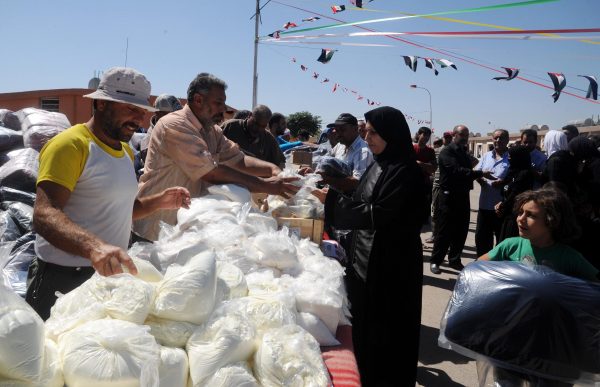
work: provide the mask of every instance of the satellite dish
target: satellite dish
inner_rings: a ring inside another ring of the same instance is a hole
[[[88,89],[97,89],[99,85],[100,81],[101,80],[97,77],[93,77],[88,83]]]

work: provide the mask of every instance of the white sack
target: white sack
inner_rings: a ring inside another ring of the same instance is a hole
[[[11,290],[0,284],[0,376],[10,379],[18,379],[26,381],[34,381],[39,379],[43,368],[44,340],[44,325],[42,320],[36,312],[20,297]]]
[[[161,319],[149,315],[144,324],[150,327],[150,332],[155,338],[158,343],[164,346],[173,347],[185,348],[188,339],[199,326],[199,325],[186,322]]]
[[[261,233],[252,238],[252,242],[254,247],[260,251],[258,263],[263,266],[276,268],[281,270],[288,269],[295,267],[298,263],[296,248],[288,234],[287,228],[283,228],[282,230],[274,232]]]
[[[156,297],[151,314],[155,316],[166,319],[189,322],[199,324],[205,321],[213,310],[216,292],[216,271],[215,254],[211,251],[205,251],[190,259],[184,266],[172,265],[167,268],[164,278],[156,287]]]
[[[162,280],[164,276],[156,268],[152,263],[146,260],[133,257],[132,256],[132,260],[136,267],[138,272],[135,277],[142,280],[146,282],[158,282]],[[124,265],[122,265],[122,268],[125,273],[129,273],[129,269]]]
[[[216,195],[223,195],[229,200],[233,202],[246,203],[251,201],[251,195],[248,189],[235,184],[222,184],[220,185],[213,185],[208,187],[208,193]]]
[[[320,386],[325,387],[331,385],[327,369],[323,361],[318,343],[310,334],[297,325],[289,325],[271,330],[265,333],[254,357],[254,373],[261,385],[265,387],[286,386],[299,386],[315,387]]]
[[[298,313],[297,323],[300,326],[313,336],[321,346],[336,346],[341,344],[329,330],[325,324],[316,316],[310,313],[303,313]]]
[[[212,376],[222,367],[231,363],[248,360],[254,352],[256,347],[255,339],[256,331],[251,323],[238,314],[233,313],[228,315],[213,317],[199,328],[189,339],[186,347],[189,358],[191,379],[195,387],[203,386],[206,379]]]
[[[161,346],[160,349],[160,364],[158,372],[159,372],[159,387],[186,387],[189,375],[189,364],[187,354],[183,349],[177,348],[172,348]]]
[[[106,319],[89,322],[64,334],[59,338],[58,349],[62,360],[65,383],[70,387],[137,387],[141,386],[158,387],[159,379],[158,369],[160,362],[160,347],[149,332],[149,328],[125,321]]]
[[[46,339],[45,342],[44,358],[42,371],[38,380],[32,382],[28,382],[20,380],[13,380],[3,379],[0,375],[0,386],[5,387],[64,387],[64,381],[62,373],[62,366],[61,366],[56,343],[50,339]]]
[[[248,362],[238,362],[219,369],[216,373],[205,382],[204,386],[207,387],[260,387],[260,386],[253,375],[247,363]]]
[[[243,273],[236,265],[221,261],[216,261],[217,279],[217,290],[216,303],[226,300],[248,296],[248,287]]]

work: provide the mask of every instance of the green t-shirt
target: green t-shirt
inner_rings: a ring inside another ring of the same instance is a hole
[[[521,237],[515,237],[506,239],[492,249],[488,254],[490,260],[495,261],[507,260],[521,262],[525,256],[533,258],[537,264],[548,266],[559,273],[570,276],[588,280],[597,281],[598,270],[591,264],[578,252],[572,248],[566,245],[558,243],[548,247],[542,248],[532,247],[529,240]]]

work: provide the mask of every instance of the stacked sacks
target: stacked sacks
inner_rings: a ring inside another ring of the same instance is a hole
[[[23,134],[24,147],[33,148],[39,152],[48,141],[59,133],[70,127],[71,125],[68,119],[64,114],[55,112],[49,112],[44,110],[33,108],[26,108],[15,112],[21,123],[21,130]]]

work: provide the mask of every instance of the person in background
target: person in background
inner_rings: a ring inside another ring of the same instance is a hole
[[[139,163],[136,167],[136,171],[138,174],[138,178],[142,174],[145,163],[149,141],[151,135],[154,127],[159,119],[171,112],[182,109],[182,106],[178,98],[172,95],[164,94],[160,94],[156,99],[154,103],[154,107],[156,111],[150,120],[150,125],[140,144]]]
[[[345,279],[351,306],[353,343],[363,386],[414,386],[418,362],[422,285],[422,248],[420,239],[421,217],[425,203],[425,187],[421,170],[417,165],[409,128],[402,112],[392,107],[380,107],[365,113],[368,146],[374,155],[374,161],[362,176],[356,189],[351,197],[333,188],[314,191],[315,196],[325,203],[325,221],[337,227],[350,228],[356,233],[348,254],[351,264],[347,269]],[[402,329],[398,329],[397,304],[389,301],[392,294],[402,295]],[[389,354],[390,348],[402,348],[403,358],[401,362]]]
[[[123,272],[122,265],[133,274],[137,273],[136,267],[127,253],[132,221],[162,209],[176,210],[190,205],[190,195],[187,189],[180,187],[162,189],[142,199],[136,199],[137,188],[132,151],[127,144],[133,134],[140,126],[147,111],[155,111],[149,104],[151,85],[144,75],[131,68],[114,67],[104,73],[96,91],[83,97],[93,99],[94,112],[88,123],[75,125],[52,138],[41,150],[33,222],[37,235],[35,243],[36,259],[30,270],[32,281],[27,291],[26,300],[41,317],[46,321],[59,292],[65,294],[82,284],[95,272],[107,276]]]
[[[518,236],[518,231],[516,219],[516,215],[513,211],[515,199],[518,195],[533,188],[537,175],[531,164],[530,152],[528,148],[521,145],[509,148],[508,153],[509,168],[504,179],[504,184],[502,188],[502,200],[493,207],[501,223],[501,228],[498,243],[510,237]]]
[[[557,130],[551,130],[546,133],[543,141],[544,145],[544,150],[546,153],[546,155],[549,159],[555,152],[568,149],[568,142],[567,135],[565,132]]]
[[[434,151],[443,146],[443,139],[439,138],[438,138],[433,141],[433,147]],[[436,155],[436,161],[437,159],[437,153]]]
[[[440,265],[448,253],[448,266],[456,270],[462,270],[461,256],[467,236],[470,216],[470,203],[469,192],[473,187],[473,180],[484,177],[492,180],[496,180],[491,171],[473,170],[473,162],[467,150],[469,130],[465,125],[458,125],[453,129],[453,142],[442,150],[439,157],[440,179],[440,191],[437,197],[437,214],[433,250],[430,262],[430,269],[433,274],[441,274]]]
[[[138,197],[143,198],[161,191],[166,186],[177,185],[186,187],[193,198],[207,194],[207,186],[211,184],[236,184],[246,187],[252,192],[260,192],[288,197],[296,193],[299,188],[291,183],[291,179],[283,179],[276,176],[282,171],[278,166],[247,155],[240,151],[237,145],[225,137],[220,129],[215,123],[222,115],[225,109],[226,93],[226,83],[209,73],[199,73],[189,85],[187,94],[188,102],[183,109],[169,114],[158,121],[150,140],[144,174],[140,178]],[[177,221],[177,212],[172,210],[163,210],[144,219],[134,222],[134,231],[143,238],[153,241],[158,239],[160,221],[174,226]]]
[[[425,212],[422,218],[423,224],[427,224],[429,218],[431,205],[431,196],[433,180],[433,176],[437,168],[437,158],[434,149],[427,145],[431,136],[431,129],[427,127],[421,127],[416,131],[413,147],[416,153],[417,163],[423,172],[423,176],[427,189],[428,194],[426,195],[427,207],[425,208]]]
[[[435,171],[433,178],[432,189],[431,221],[431,237],[427,238],[425,241],[425,243],[433,244],[434,239],[437,215],[437,197],[439,193],[439,176],[440,178],[439,166]],[[436,165],[439,165],[439,155],[443,148],[451,143],[453,138],[452,131],[448,131],[443,133],[441,146],[434,149],[436,156]]]
[[[239,110],[235,112],[232,118],[235,119],[239,119],[243,120],[251,117],[252,115],[252,111],[248,110]]]
[[[562,127],[562,131],[564,132],[567,137],[567,143],[571,141],[575,137],[579,136],[579,131],[577,127],[573,125],[567,125]],[[548,157],[550,156],[549,154]]]
[[[358,133],[360,137],[364,140],[366,136],[366,124],[364,120],[360,119],[358,121]]]
[[[547,158],[545,154],[538,149],[537,148],[537,142],[538,138],[536,130],[531,129],[525,129],[521,134],[521,140],[520,144],[524,145],[530,150],[531,156],[531,161],[534,168],[540,175],[544,170]]]
[[[303,129],[298,132],[298,140],[302,142],[308,142],[310,138],[310,134],[307,130]]]
[[[323,181],[327,184],[331,185],[344,192],[349,192],[355,189],[358,184],[359,179],[373,160],[373,156],[366,142],[358,134],[358,121],[351,113],[341,113],[333,124],[328,125],[335,134],[338,140],[338,142],[332,150],[334,157],[347,163],[352,167],[352,176],[344,178],[338,178],[327,176],[323,176]]]
[[[266,105],[258,105],[253,109],[251,117],[244,119],[233,119],[225,121],[221,126],[224,135],[230,140],[237,144],[245,154],[276,165],[281,168],[285,168],[285,158],[275,138],[267,128],[272,116],[271,110]]]
[[[502,200],[501,188],[504,186],[504,180],[509,168],[508,146],[509,138],[509,132],[503,129],[497,129],[492,133],[493,145],[493,150],[485,153],[475,170],[484,171],[491,171],[497,180],[491,180],[483,178],[477,180],[481,187],[477,220],[475,239],[477,254],[479,256],[490,250],[494,245],[494,236],[497,244],[499,241],[502,224],[502,220],[496,214],[494,206]]]

